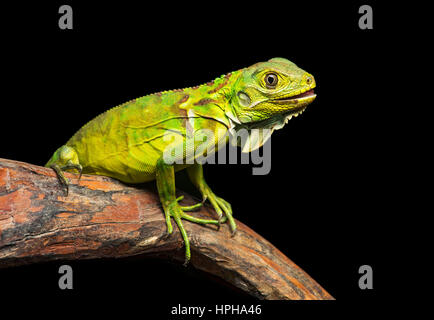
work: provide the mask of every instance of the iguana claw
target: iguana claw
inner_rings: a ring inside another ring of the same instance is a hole
[[[77,154],[74,149],[68,146],[64,145],[55,152],[52,157],[45,166],[51,168],[55,171],[57,176],[61,183],[66,189],[66,196],[68,196],[69,190],[69,181],[64,175],[63,171],[67,170],[76,169],[79,173],[78,184],[81,178],[83,169],[79,162]]]
[[[54,170],[60,182],[65,188],[66,193],[65,196],[68,196],[69,190],[69,183],[68,179],[64,176],[62,169],[56,164],[51,164],[50,167],[51,168]]]

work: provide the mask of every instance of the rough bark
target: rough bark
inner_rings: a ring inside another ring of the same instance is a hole
[[[155,189],[150,187],[140,189],[126,185],[108,177],[84,175],[77,186],[77,175],[66,173],[71,182],[69,195],[65,197],[65,192],[51,169],[11,160],[0,159],[0,267],[7,267],[59,259],[89,259],[113,257],[117,258],[138,255],[151,255],[183,261],[184,252],[182,239],[175,224],[172,236],[166,236],[166,226],[163,213]],[[239,221],[236,237],[230,237],[230,229],[224,224],[218,232],[215,227],[207,227],[184,221],[185,227],[191,240],[192,257],[191,266],[222,278],[229,283],[261,299],[313,299],[317,300],[334,299],[323,288],[269,242]],[[205,218],[212,216],[212,209],[205,207],[193,214]],[[193,204],[194,200],[186,193],[183,202],[187,205]]]

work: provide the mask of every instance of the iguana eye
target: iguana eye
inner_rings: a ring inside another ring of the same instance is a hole
[[[271,89],[275,87],[277,87],[276,86],[278,82],[278,76],[274,73],[267,73],[264,78],[267,88]]]

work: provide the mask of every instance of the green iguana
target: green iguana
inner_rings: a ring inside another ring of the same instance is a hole
[[[234,133],[243,128],[249,132],[242,151],[248,152],[258,148],[270,137],[273,130],[282,128],[288,120],[302,112],[316,97],[313,91],[316,85],[313,76],[299,68],[294,63],[282,58],[275,58],[222,76],[209,83],[189,88],[160,92],[135,99],[113,108],[101,114],[85,125],[64,145],[57,150],[45,166],[54,169],[61,183],[68,189],[68,182],[62,171],[76,170],[81,173],[109,176],[127,183],[141,183],[155,179],[164,212],[169,235],[173,231],[171,219],[173,217],[182,235],[185,245],[185,263],[190,260],[190,247],[189,240],[181,219],[203,224],[219,224],[228,221],[234,235],[236,228],[231,206],[227,201],[215,195],[205,181],[202,165],[195,160],[197,156],[196,151],[204,141],[200,131],[206,130],[208,134],[206,142],[208,153],[214,152],[231,138],[228,132]],[[187,207],[181,206],[175,192],[175,172],[187,168],[189,178],[201,193],[204,201],[208,199],[218,215],[218,220],[200,219],[185,213],[199,207],[201,203]],[[191,161],[166,163],[164,155],[168,148],[175,141],[182,148],[177,160],[185,160],[193,154]],[[263,134],[258,133],[257,128],[265,130]]]

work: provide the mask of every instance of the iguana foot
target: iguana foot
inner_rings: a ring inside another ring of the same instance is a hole
[[[201,224],[213,224],[219,226],[220,222],[217,220],[202,219],[194,217],[185,213],[186,212],[194,210],[198,208],[202,205],[201,203],[191,206],[182,207],[178,202],[183,199],[183,196],[176,198],[175,178],[173,165],[169,165],[165,163],[163,157],[157,161],[156,176],[157,187],[164,212],[167,229],[167,234],[172,234],[173,230],[171,219],[174,219],[181,233],[185,246],[185,261],[184,265],[187,265],[191,257],[190,248],[190,242],[182,222],[182,219]]]
[[[229,202],[215,195],[207,185],[203,189],[202,193],[204,200],[208,199],[218,215],[220,223],[224,223],[229,220],[230,229],[231,227],[232,236],[234,236],[236,232],[236,224],[232,212],[232,208]]]
[[[69,181],[64,175],[63,171],[75,169],[79,172],[78,183],[80,181],[83,169],[78,160],[78,157],[74,149],[65,145],[56,150],[51,159],[49,160],[45,166],[51,168],[55,171],[57,176],[61,183],[65,188],[67,197],[69,190]]]
[[[194,205],[188,206],[181,206],[181,207],[184,212],[193,211],[194,211],[202,207],[204,201],[203,201]],[[185,196],[181,196],[176,199],[178,202],[182,200],[184,197]]]
[[[230,227],[232,232],[232,236],[234,236],[236,232],[236,224],[232,212],[232,208],[230,204],[225,200],[215,195],[207,184],[203,176],[203,169],[201,164],[195,164],[187,168],[187,171],[190,178],[194,185],[198,188],[202,195],[204,201],[208,200],[214,208],[218,216],[220,222],[224,223],[229,220]]]
[[[172,226],[171,219],[172,218],[174,219],[181,233],[181,235],[184,241],[185,249],[185,260],[184,265],[186,266],[189,261],[191,256],[189,239],[182,222],[182,219],[201,224],[213,224],[219,226],[220,222],[217,220],[205,219],[197,218],[187,214],[183,211],[187,208],[189,212],[192,207],[198,208],[198,205],[183,207],[179,205],[178,201],[182,199],[183,195],[171,203],[164,206],[164,210],[165,214],[167,229],[167,233],[170,234],[174,231]]]

